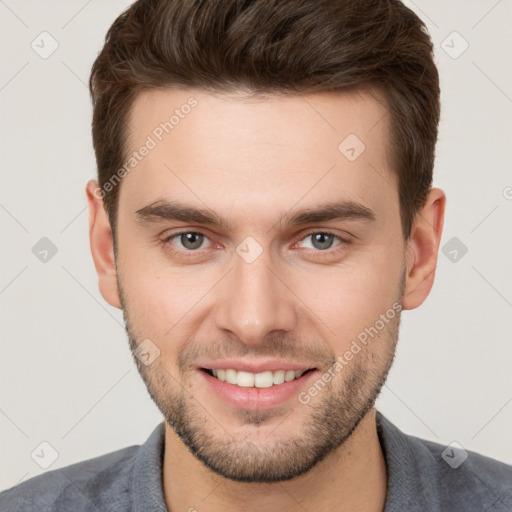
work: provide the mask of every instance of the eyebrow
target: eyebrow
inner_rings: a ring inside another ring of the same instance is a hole
[[[163,221],[181,221],[221,227],[227,230],[232,230],[232,224],[228,219],[208,209],[197,208],[184,205],[177,202],[172,202],[165,200],[159,200],[136,211],[136,221],[141,224],[157,223]],[[376,213],[363,204],[350,200],[342,200],[344,201],[326,203],[317,207],[307,208],[294,213],[293,210],[282,215],[279,222],[294,226],[304,225],[309,223],[356,219],[370,221],[376,221]]]

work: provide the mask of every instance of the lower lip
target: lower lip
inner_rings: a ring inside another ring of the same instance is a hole
[[[248,410],[254,410],[269,409],[283,404],[293,398],[297,398],[299,392],[309,384],[311,380],[317,378],[320,373],[318,370],[310,371],[296,379],[266,388],[246,387],[242,387],[222,381],[212,376],[203,370],[198,370],[199,374],[216,394],[222,399],[238,408]]]

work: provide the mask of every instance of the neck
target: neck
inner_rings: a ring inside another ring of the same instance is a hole
[[[229,480],[213,472],[195,458],[167,423],[165,425],[165,448],[163,474],[163,486],[166,504],[169,512],[186,511],[216,512],[220,510],[244,510],[248,512],[259,512],[263,510],[270,512],[316,510],[382,512],[385,504],[387,484],[386,464],[377,434],[375,412],[372,407],[346,442],[328,455],[308,472],[291,480],[274,483],[248,483]]]

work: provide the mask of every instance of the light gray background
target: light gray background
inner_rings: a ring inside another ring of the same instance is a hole
[[[1,141],[0,221],[2,229],[0,289],[1,312],[0,489],[7,488],[45,471],[30,456],[46,440],[59,454],[49,469],[54,469],[130,445],[142,443],[162,417],[153,404],[131,358],[120,312],[107,304],[100,295],[89,246],[85,183],[96,174],[90,132],[91,110],[87,87],[88,74],[110,24],[131,2],[124,0],[23,1],[0,0],[1,73],[0,77]],[[510,0],[413,1],[406,2],[426,22],[436,46],[436,60],[441,74],[442,112],[434,185],[445,189],[448,201],[442,247],[456,236],[469,250],[455,262],[440,252],[435,285],[426,303],[416,310],[404,312],[396,361],[377,407],[407,433],[446,444],[455,441],[468,448],[512,464],[512,342],[512,253],[511,232],[512,206],[512,69],[512,4]],[[49,32],[60,47],[44,60],[30,46],[43,30]],[[40,238],[47,237],[59,248],[57,254],[44,264],[31,251]],[[470,47],[456,59],[464,42],[451,32],[457,31]]]

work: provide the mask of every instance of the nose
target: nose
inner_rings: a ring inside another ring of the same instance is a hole
[[[219,329],[227,331],[241,341],[248,347],[255,347],[261,344],[268,336],[277,332],[285,333],[295,329],[298,317],[299,300],[292,292],[280,265],[276,265],[267,248],[256,260],[249,262],[235,252],[233,259],[234,266],[223,281],[221,296],[216,309],[216,322]]]

